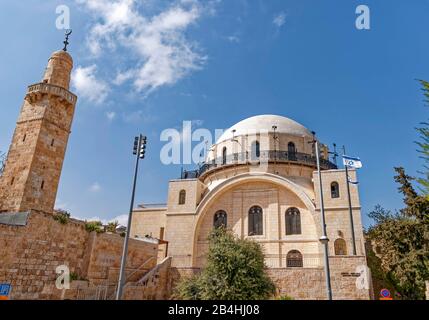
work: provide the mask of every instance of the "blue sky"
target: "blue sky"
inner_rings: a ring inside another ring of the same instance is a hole
[[[164,166],[160,160],[160,132],[167,128],[180,128],[183,120],[192,120],[200,126],[211,130],[224,129],[245,118],[259,114],[277,114],[289,117],[316,131],[321,141],[328,144],[346,145],[350,154],[362,157],[365,167],[359,171],[361,199],[364,223],[369,224],[365,216],[377,203],[392,209],[401,207],[401,197],[393,180],[393,166],[404,166],[412,176],[422,167],[413,142],[417,137],[414,128],[429,115],[416,79],[429,79],[429,43],[427,39],[429,4],[426,0],[367,1],[245,0],[179,1],[87,0],[65,1],[42,0],[10,1],[1,1],[0,95],[3,101],[0,111],[0,150],[7,151],[27,85],[40,81],[50,53],[62,47],[63,31],[55,29],[56,7],[64,3],[70,8],[72,33],[69,50],[74,59],[75,71],[72,89],[79,97],[60,184],[57,204],[80,218],[98,217],[108,220],[126,213],[129,205],[133,163],[131,151],[134,136],[140,132],[149,136],[147,159],[142,163],[137,190],[137,203],[165,203],[168,181],[180,175],[180,166]],[[371,30],[356,30],[355,25],[355,8],[364,3],[371,9]]]

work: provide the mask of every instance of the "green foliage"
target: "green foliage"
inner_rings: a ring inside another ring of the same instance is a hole
[[[275,293],[275,286],[265,272],[264,256],[260,245],[253,241],[235,238],[232,233],[226,231],[222,228],[218,228],[213,231],[209,238],[209,248],[206,266],[201,273],[190,278],[184,280],[177,285],[175,297],[187,300],[256,300],[267,299]]]
[[[116,228],[117,228],[119,224],[118,221],[113,221],[115,222],[109,222],[106,228],[106,231],[109,232],[114,233],[116,232]]]
[[[401,295],[405,299],[424,299],[425,280],[429,280],[429,200],[424,196],[419,195],[414,189],[411,183],[413,178],[406,175],[403,168],[395,168],[397,175],[394,180],[400,184],[399,190],[404,196],[404,202],[406,206],[398,212],[393,213],[378,206],[368,215],[375,221],[375,225],[368,230],[368,236],[376,245],[382,249],[380,255],[380,267],[385,273],[384,278],[390,282]]]
[[[385,288],[389,290],[393,294],[397,296],[398,293],[396,287],[395,282],[391,278],[387,272],[385,272],[381,266],[381,259],[377,257],[371,245],[367,242],[366,247],[367,264],[371,271],[372,284],[373,286],[375,296],[377,296],[381,290]],[[378,208],[383,210],[379,205]]]
[[[419,134],[419,141],[415,143],[419,146],[418,151],[421,157],[425,163],[424,168],[424,172],[419,172],[423,175],[417,180],[420,185],[420,187],[425,196],[429,199],[429,122],[422,122],[420,127],[416,129]],[[429,82],[423,80],[419,80],[422,86],[422,90],[425,97],[425,102],[429,104]]]
[[[89,232],[97,231],[95,232],[100,233],[104,232],[104,229],[101,222],[99,221],[90,221],[85,223],[85,229]]]
[[[64,210],[60,209],[59,209],[55,211],[54,215],[54,219],[60,223],[63,224],[67,224],[70,218],[70,213]]]
[[[79,280],[80,278],[78,274],[74,272],[71,272],[70,275],[70,281],[72,281]]]

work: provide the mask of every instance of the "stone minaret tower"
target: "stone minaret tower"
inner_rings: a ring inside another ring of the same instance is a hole
[[[8,154],[3,174],[0,178],[0,212],[21,212],[33,209],[46,212],[53,212],[62,167],[76,103],[77,97],[69,91],[70,76],[73,66],[73,59],[64,49],[53,53],[49,60],[42,82],[34,84],[29,86],[21,110]]]

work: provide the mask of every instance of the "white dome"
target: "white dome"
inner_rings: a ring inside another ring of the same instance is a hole
[[[248,118],[239,122],[224,132],[217,141],[217,144],[224,141],[229,140],[233,138],[233,130],[236,130],[234,135],[237,137],[238,136],[249,134],[254,134],[264,130],[269,132],[273,132],[273,126],[277,126],[276,132],[281,133],[293,135],[302,137],[304,136],[309,137],[313,136],[311,132],[306,128],[302,125],[295,121],[285,117],[276,115],[260,115]]]

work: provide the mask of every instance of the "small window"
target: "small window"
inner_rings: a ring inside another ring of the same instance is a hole
[[[293,142],[289,142],[288,145],[288,156],[289,160],[293,160],[292,161],[296,160],[296,148],[294,143]]]
[[[179,194],[179,205],[184,205],[186,201],[186,192],[185,190],[181,190]]]
[[[25,142],[26,138],[26,134],[24,134],[22,141],[23,142]]]
[[[347,255],[347,248],[345,239],[339,238],[337,239],[336,239],[334,243],[335,255]]]
[[[41,190],[45,189],[44,188],[44,179],[41,184]]]
[[[303,267],[303,258],[301,253],[297,250],[292,250],[288,252],[287,257],[287,266],[288,268],[299,267]]]
[[[221,210],[220,210],[216,212],[214,216],[214,220],[213,222],[214,228],[226,228],[227,226],[227,214],[225,211]]]
[[[254,160],[258,160],[260,157],[260,143],[259,141],[255,141],[252,143],[251,150],[251,159]]]
[[[227,161],[227,149],[225,146],[222,151],[222,165],[226,165]]]
[[[263,211],[261,207],[257,206],[253,206],[249,211],[248,218],[248,235],[250,236],[259,235],[263,235]]]
[[[51,141],[51,147],[55,146],[54,145],[55,140],[53,138]]]
[[[12,177],[10,185],[13,185],[14,183],[15,177]]]
[[[285,214],[286,230],[286,235],[294,235],[301,234],[301,226],[300,211],[296,208],[288,208]]]
[[[339,184],[336,182],[332,182],[331,185],[331,198],[338,198],[340,197],[339,188]]]

